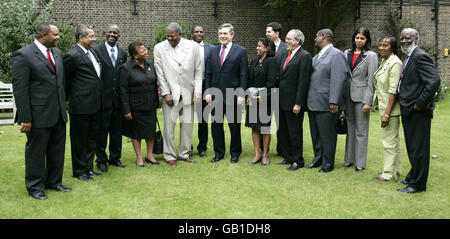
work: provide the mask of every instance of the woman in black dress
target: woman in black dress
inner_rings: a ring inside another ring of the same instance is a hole
[[[145,160],[153,164],[160,164],[153,158],[153,150],[156,128],[156,110],[159,104],[157,86],[157,82],[154,65],[152,61],[148,59],[148,53],[147,49],[142,42],[132,42],[128,48],[131,59],[122,65],[120,76],[120,95],[124,117],[123,134],[132,139],[132,144],[136,154],[136,165],[144,168],[144,164],[141,153],[141,139],[145,139],[147,146],[147,151]]]
[[[268,151],[271,137],[270,131],[271,117],[270,94],[271,88],[275,87],[279,77],[280,69],[274,57],[275,55],[275,45],[272,40],[265,38],[258,39],[257,52],[258,57],[251,62],[249,70],[248,90],[249,94],[246,101],[247,108],[246,123],[245,122],[246,127],[252,128],[252,136],[254,147],[255,157],[249,164],[254,164],[262,159],[262,165],[268,165],[269,163]],[[262,134],[263,151],[263,155],[261,156],[260,146],[261,142],[260,137]]]

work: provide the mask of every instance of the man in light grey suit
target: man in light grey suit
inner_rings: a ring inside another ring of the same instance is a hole
[[[319,172],[329,172],[333,170],[337,139],[337,121],[340,111],[344,109],[344,105],[343,94],[348,74],[348,70],[344,54],[333,46],[333,32],[328,29],[322,29],[316,34],[315,45],[320,51],[313,59],[313,71],[308,91],[307,104],[309,111],[310,128],[314,151],[314,158],[308,168],[323,166]]]
[[[179,158],[189,163],[195,162],[189,156],[191,151],[193,127],[193,119],[194,115],[193,102],[200,102],[202,93],[202,83],[204,71],[203,62],[198,44],[194,42],[182,38],[182,31],[180,25],[176,23],[170,23],[166,28],[166,40],[156,45],[154,49],[154,58],[158,84],[161,89],[161,94],[163,97],[162,108],[164,116],[164,157],[168,164],[175,167],[177,157],[175,148],[174,137],[176,122],[180,117],[180,133]]]

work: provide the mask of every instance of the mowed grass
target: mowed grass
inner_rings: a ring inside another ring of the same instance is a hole
[[[200,158],[195,148],[198,142],[195,125],[193,141],[195,165],[179,161],[175,169],[164,162],[162,155],[155,156],[162,164],[156,166],[147,164],[144,168],[135,167],[135,155],[130,142],[124,137],[122,161],[129,166],[124,169],[109,166],[109,171],[89,182],[80,181],[72,177],[72,172],[69,134],[67,137],[63,184],[73,189],[71,193],[62,193],[46,190],[48,199],[43,201],[36,200],[29,197],[25,188],[24,177],[25,172],[24,149],[26,135],[19,133],[19,126],[0,126],[0,218],[142,218],[185,218],[189,219],[206,218],[378,218],[450,218],[449,192],[450,126],[450,99],[437,104],[432,124],[431,143],[431,154],[438,158],[431,159],[427,193],[409,194],[396,192],[403,185],[392,182],[379,182],[373,180],[383,168],[382,146],[380,139],[380,118],[377,112],[373,112],[371,116],[367,170],[362,173],[356,173],[353,168],[343,168],[345,148],[345,136],[339,136],[335,164],[335,170],[327,174],[318,173],[318,169],[309,169],[303,168],[293,172],[287,171],[285,166],[275,165],[283,159],[275,155],[276,138],[273,134],[270,153],[271,161],[270,166],[248,165],[254,154],[250,128],[242,127],[242,137],[243,151],[238,164],[230,164],[229,145],[229,132],[225,123],[227,154],[224,160],[214,164],[209,162],[214,155],[211,136],[208,145],[208,157]],[[304,156],[306,165],[310,163],[313,157],[312,145],[309,130],[308,118],[305,113],[304,128]],[[403,130],[401,131],[402,151],[402,178],[406,175],[410,168],[404,142]],[[158,114],[162,123],[162,112]]]

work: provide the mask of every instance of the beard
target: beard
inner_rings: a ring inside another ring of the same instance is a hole
[[[417,45],[413,43],[407,46],[403,46],[402,44],[401,48],[402,52],[408,55],[410,55],[412,53],[413,49],[413,48]]]

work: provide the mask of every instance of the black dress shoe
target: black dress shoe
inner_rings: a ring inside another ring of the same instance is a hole
[[[85,181],[93,180],[94,179],[86,174],[82,174],[84,175],[76,176],[76,178],[80,180]]]
[[[285,165],[290,163],[285,159],[281,162],[276,164],[279,165]]]
[[[320,164],[318,164],[312,163],[307,166],[308,169],[320,167]]]
[[[353,166],[355,164],[352,163],[348,163],[350,164],[345,164],[342,166],[348,168]]]
[[[100,163],[96,165],[98,166],[97,167],[99,171],[103,172],[107,172],[108,170],[107,165],[104,163]]]
[[[70,192],[71,190],[71,188],[65,187],[61,185],[59,185],[55,187],[49,187],[49,189],[51,189],[61,192]]]
[[[366,169],[364,168],[360,168],[360,169],[357,167],[355,167],[355,172],[362,172]]]
[[[161,164],[157,161],[153,162],[147,158],[145,156],[145,162],[155,165],[158,165]]]
[[[118,167],[124,168],[127,166],[123,164],[122,163],[120,160],[113,160],[115,161],[110,161],[109,165],[112,165]]]
[[[238,163],[239,159],[239,157],[232,157],[231,159],[231,163]]]
[[[34,192],[30,192],[29,195],[34,198],[39,200],[43,200],[47,199],[47,198],[46,194],[42,191],[32,191]]]
[[[321,168],[319,171],[319,173],[327,173],[332,171],[334,169],[330,168]]]
[[[206,157],[207,156],[206,151],[200,151],[199,154],[200,157]]]
[[[215,157],[210,161],[213,163],[215,163],[223,159],[224,158]]]
[[[102,176],[102,174],[97,173],[93,171],[89,171],[88,174],[90,176]]]
[[[408,182],[404,180],[397,180],[396,182],[401,184],[408,185]]]
[[[289,168],[286,169],[289,171],[294,171],[300,169],[298,168],[302,168],[305,166],[301,164],[299,164],[294,162]]]
[[[261,154],[259,158],[257,159],[259,160],[254,161],[250,161],[249,164],[252,165],[253,165],[261,161],[263,157]]]
[[[398,189],[399,192],[414,193],[422,192],[426,190],[418,190],[412,187],[408,186],[407,187],[400,189]]]

